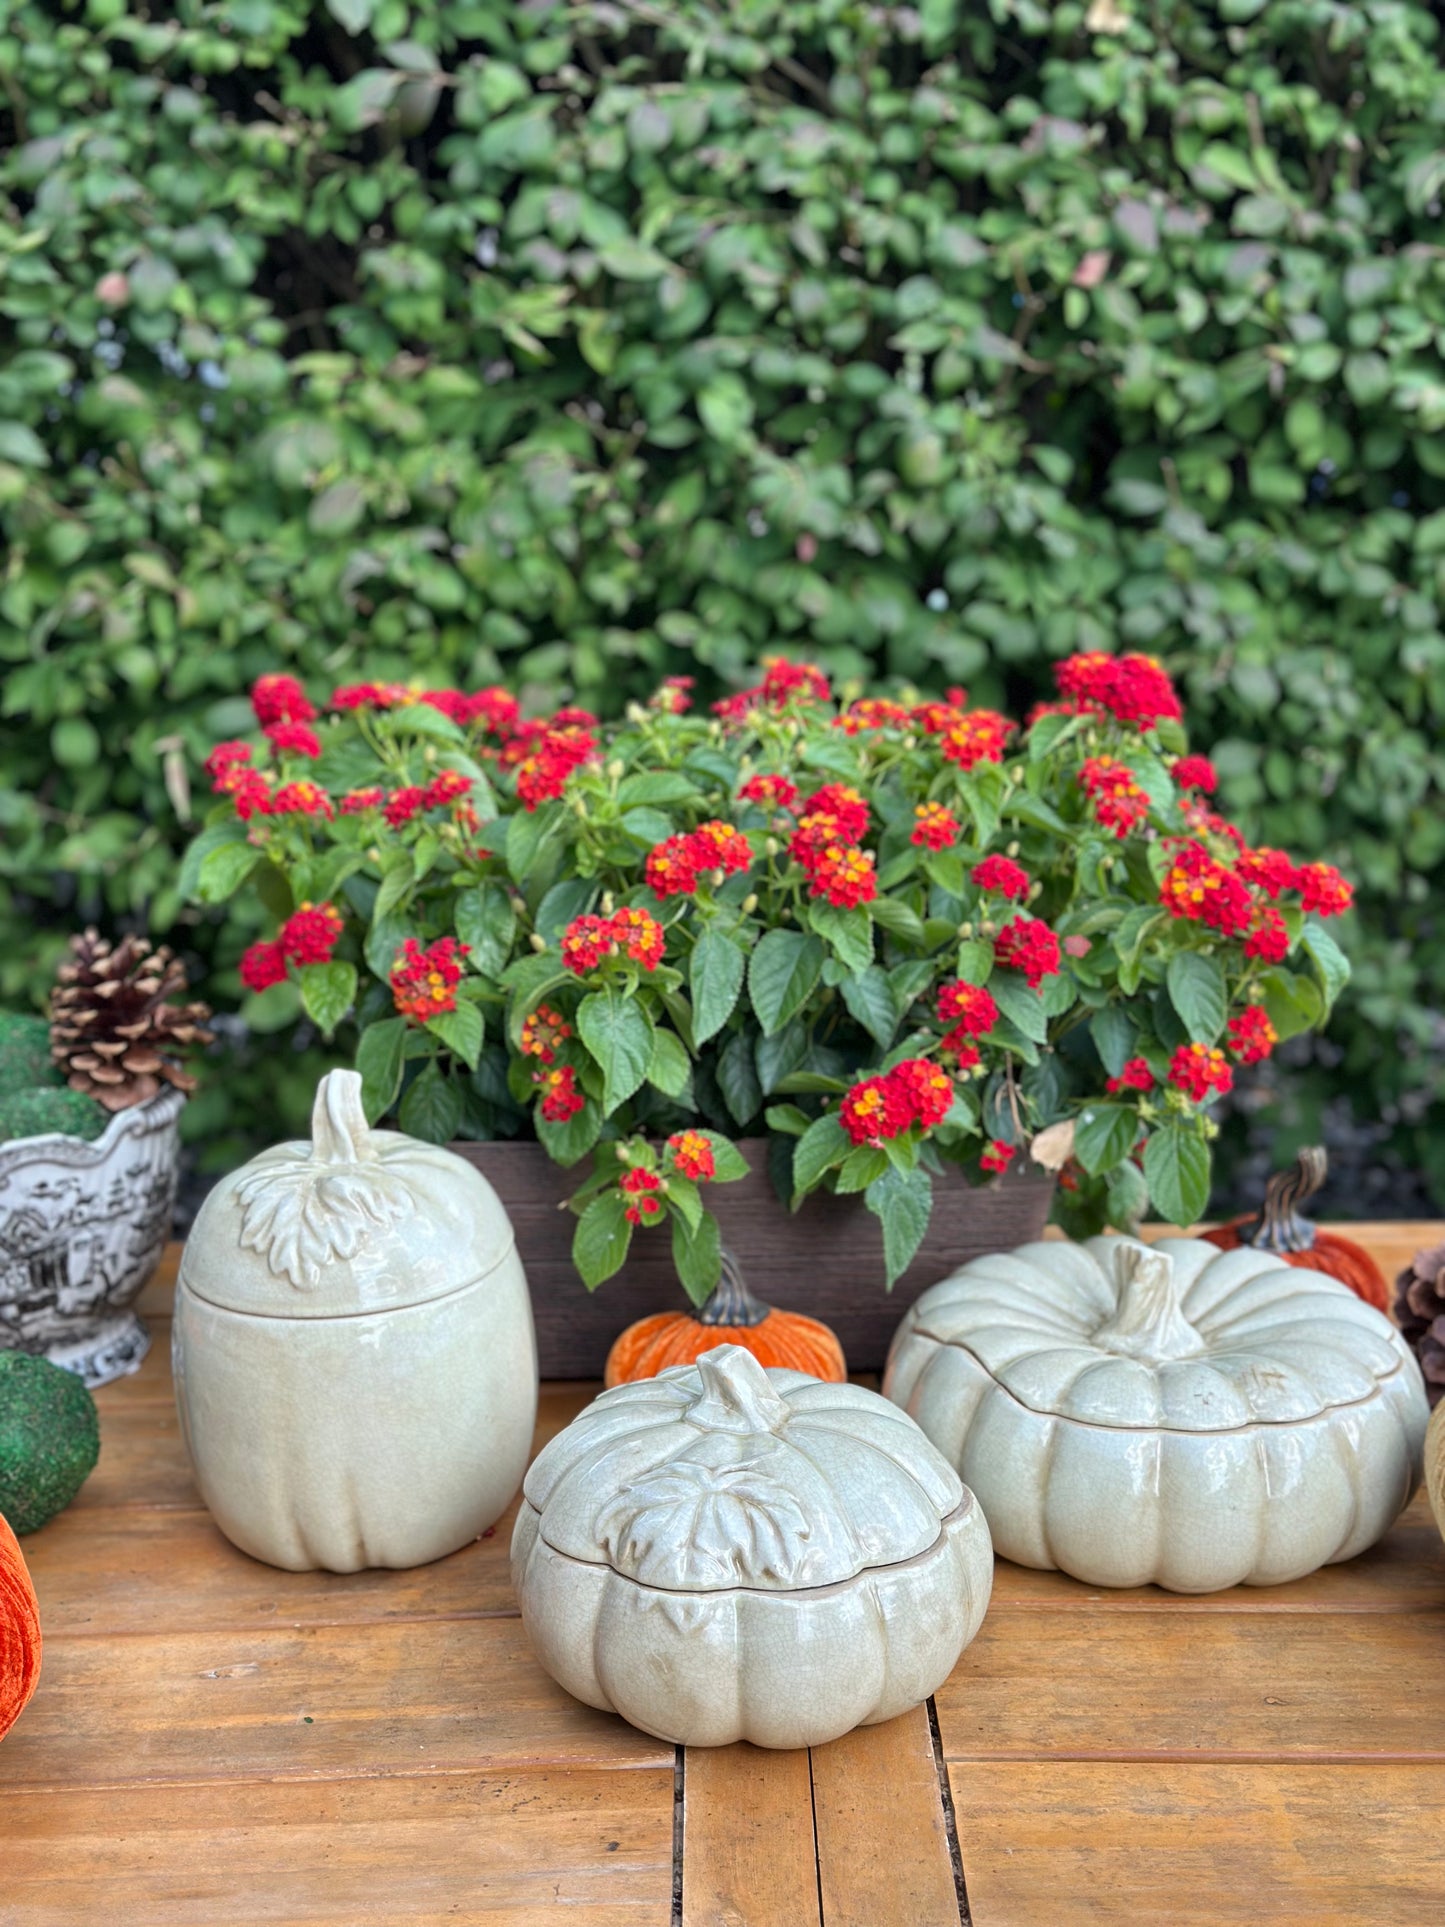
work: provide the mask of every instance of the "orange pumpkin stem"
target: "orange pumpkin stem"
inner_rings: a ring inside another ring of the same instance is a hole
[[[1252,1225],[1241,1226],[1241,1243],[1258,1250],[1280,1254],[1313,1250],[1317,1235],[1317,1226],[1303,1215],[1302,1207],[1321,1190],[1328,1172],[1328,1154],[1320,1145],[1301,1149],[1292,1168],[1276,1174],[1267,1183],[1263,1207]]]
[[[718,1284],[704,1305],[695,1315],[697,1322],[707,1327],[752,1328],[762,1324],[770,1315],[772,1308],[756,1298],[749,1289],[736,1258],[724,1248],[721,1254],[721,1274]]]

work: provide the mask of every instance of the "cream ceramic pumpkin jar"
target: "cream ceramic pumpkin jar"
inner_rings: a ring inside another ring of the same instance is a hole
[[[999,1554],[1026,1566],[1061,1569],[1092,1585],[1197,1592],[1288,1581],[1367,1549],[1388,1529],[1419,1484],[1427,1411],[1420,1369],[1395,1328],[1342,1284],[1246,1247],[1226,1253],[1201,1240],[1166,1240],[1154,1246],[1111,1236],[1080,1245],[1041,1242],[972,1262],[917,1300],[894,1338],[884,1382],[885,1394],[909,1412],[977,1494]]]
[[[675,1744],[712,1745],[737,1741],[782,1748],[816,1745],[905,1711],[940,1686],[981,1624],[992,1584],[992,1551],[979,1506],[913,1423],[872,1392],[762,1365],[740,1346],[720,1346],[695,1363],[607,1391],[543,1450],[528,1472],[512,1546],[513,1575],[527,1632],[546,1669],[576,1697]]]
[[[291,1570],[413,1566],[439,1558],[479,1535],[503,1513],[520,1484],[533,1434],[539,1384],[530,1302],[510,1223],[497,1194],[473,1167],[442,1149],[366,1125],[357,1073],[336,1070],[318,1086],[311,1142],[276,1146],[221,1183],[205,1200],[182,1256],[173,1333],[174,1373],[181,1424],[203,1498],[228,1538],[254,1557]]]

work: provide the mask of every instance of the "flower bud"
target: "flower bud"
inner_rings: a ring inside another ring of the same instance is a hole
[[[530,946],[537,953],[546,952],[547,946],[545,941],[538,933],[534,932],[529,935]]]
[[[744,914],[749,916],[757,910],[759,899],[757,893],[752,891],[743,901],[741,907]]]
[[[644,706],[632,700],[626,705],[625,714],[627,720],[635,725],[646,721],[648,713]]]
[[[1006,854],[1011,859],[1016,859],[1019,853],[1020,847],[1019,840],[1015,839],[1010,841],[1006,848]]]
[[[615,900],[612,892],[608,891],[603,894],[601,906],[602,913],[605,917],[612,915],[615,908]]]
[[[770,858],[778,855],[781,845],[776,838],[770,836],[765,839],[765,853]]]
[[[971,939],[974,933],[974,925],[969,921],[964,921],[958,928],[958,933],[959,938],[966,941]]]
[[[625,765],[621,759],[614,759],[608,763],[606,772],[610,780],[615,782],[620,781],[625,772]]]

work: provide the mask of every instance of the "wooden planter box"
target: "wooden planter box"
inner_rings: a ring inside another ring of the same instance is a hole
[[[982,1188],[971,1188],[960,1174],[935,1182],[933,1218],[918,1256],[891,1293],[885,1291],[880,1227],[860,1199],[813,1195],[794,1216],[779,1201],[768,1175],[765,1139],[740,1145],[752,1169],[746,1179],[708,1188],[708,1202],[720,1221],[724,1244],[737,1256],[749,1285],[764,1301],[820,1318],[834,1328],[853,1371],[881,1371],[893,1333],[912,1300],[969,1259],[1041,1237],[1049,1213],[1055,1181],[1039,1169],[1013,1173]],[[561,1170],[536,1143],[455,1141],[449,1148],[476,1166],[494,1187],[512,1219],[532,1296],[542,1378],[600,1378],[610,1345],[624,1326],[649,1313],[686,1306],[673,1266],[666,1231],[639,1232],[625,1268],[593,1294],[586,1291],[572,1266],[570,1248],[576,1218],[561,1206],[589,1167]]]

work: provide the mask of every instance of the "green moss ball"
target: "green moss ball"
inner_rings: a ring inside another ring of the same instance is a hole
[[[99,1421],[93,1398],[80,1377],[30,1353],[0,1351],[0,1512],[19,1536],[37,1530],[71,1503],[96,1463],[99,1453]]]
[[[63,1082],[59,1069],[51,1060],[49,1023],[45,1018],[33,1014],[0,1011],[0,1096],[32,1090],[38,1087],[59,1087]]]
[[[58,1133],[90,1141],[99,1139],[110,1121],[110,1114],[94,1099],[83,1093],[64,1088],[26,1090],[0,1096],[0,1141],[20,1139],[51,1133]]]

